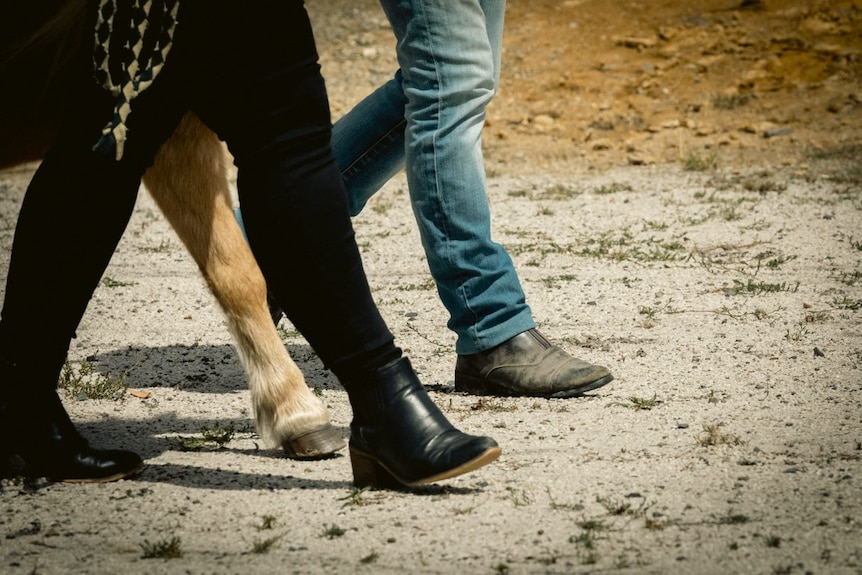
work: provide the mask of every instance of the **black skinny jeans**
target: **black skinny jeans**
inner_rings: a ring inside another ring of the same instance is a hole
[[[101,129],[112,115],[112,99],[90,79],[82,83],[57,142],[39,168],[28,189],[18,220],[0,327],[0,354],[53,386],[78,325],[132,213],[142,175],[186,111],[193,111],[228,144],[238,168],[238,191],[249,241],[268,284],[289,318],[331,370],[343,380],[357,378],[401,355],[371,296],[355,239],[342,180],[330,150],[330,114],[311,29],[303,4],[297,0],[268,0],[217,2],[183,0],[172,50],[163,70],[152,85],[133,101],[123,159],[119,162],[92,151]]]

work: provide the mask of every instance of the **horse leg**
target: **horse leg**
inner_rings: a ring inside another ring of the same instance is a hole
[[[346,445],[330,422],[328,411],[308,387],[300,370],[290,356],[276,330],[267,307],[265,281],[234,217],[227,176],[226,154],[221,141],[192,114],[188,114],[172,137],[159,150],[153,166],[144,176],[144,184],[197,263],[208,285],[224,312],[241,360],[248,375],[256,425],[261,438],[271,444],[281,445],[288,456],[299,459],[325,458]]]

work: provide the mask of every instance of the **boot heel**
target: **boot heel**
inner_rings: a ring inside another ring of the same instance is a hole
[[[371,457],[357,450],[351,446],[349,450],[354,479],[354,485],[359,488],[372,487],[370,488],[393,489],[403,489],[406,485],[397,479],[377,461]]]

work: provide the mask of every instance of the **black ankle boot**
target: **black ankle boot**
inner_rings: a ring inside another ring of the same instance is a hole
[[[374,487],[397,488],[422,485],[457,476],[493,462],[500,455],[501,449],[492,438],[468,435],[455,428],[432,401],[413,370],[408,359],[402,357],[381,368],[365,381],[346,383],[354,417],[351,427],[349,447],[355,486],[360,487]]]
[[[0,364],[0,445],[0,471],[13,456],[23,461],[25,474],[34,477],[45,477],[54,481],[77,482],[107,482],[129,477],[142,468],[142,459],[135,453],[119,450],[101,450],[92,448],[74,427],[55,390],[51,389],[39,389],[34,393],[22,393],[23,389],[13,377],[14,366]]]

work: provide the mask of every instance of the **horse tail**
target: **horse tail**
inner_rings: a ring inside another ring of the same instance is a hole
[[[80,53],[85,35],[88,11],[92,4],[91,0],[70,0],[66,1],[50,0],[12,0],[2,11],[3,17],[0,26],[0,72],[15,71],[27,66],[30,72],[48,72],[40,78],[45,84],[46,90]],[[48,67],[41,70],[31,70],[34,62],[44,63]]]
[[[4,0],[0,13],[0,74],[4,87],[0,92],[0,168],[40,158],[53,138],[59,118],[58,113],[66,99],[70,83],[82,61],[83,50],[92,37],[88,26],[94,5],[93,0]]]

